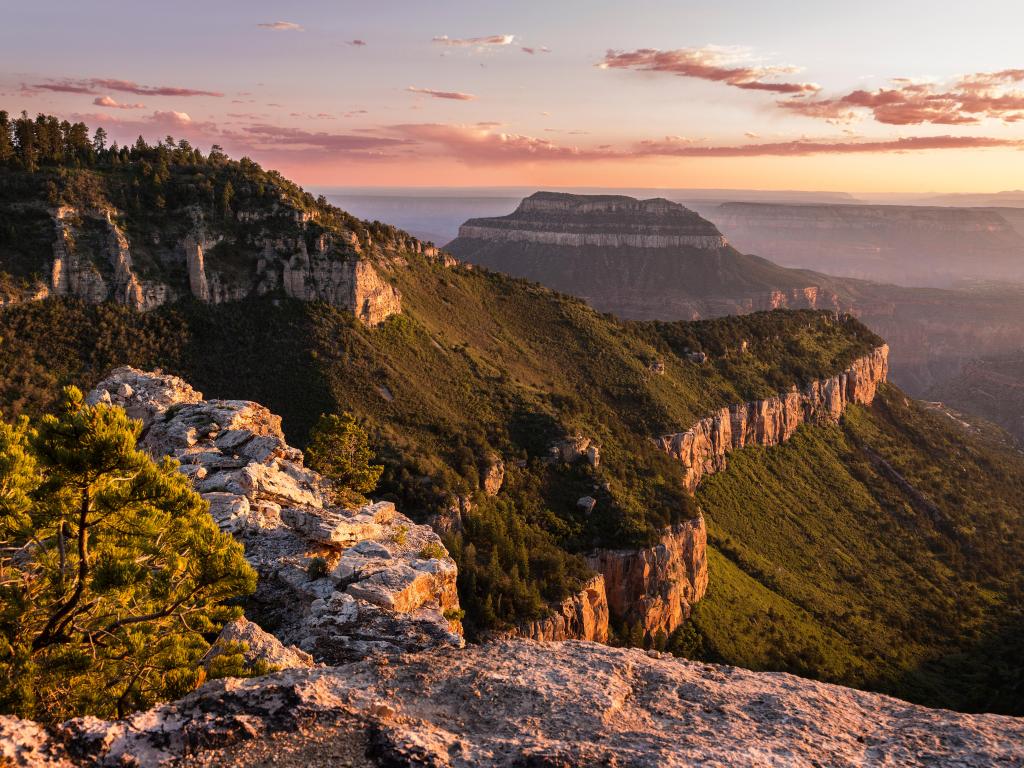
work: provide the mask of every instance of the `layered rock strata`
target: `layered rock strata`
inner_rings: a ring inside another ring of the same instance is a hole
[[[172,456],[208,504],[218,525],[244,543],[246,557],[259,574],[258,588],[247,609],[273,629],[277,638],[325,662],[336,663],[381,651],[413,651],[440,645],[462,645],[455,563],[429,526],[417,525],[397,511],[391,502],[378,502],[355,510],[334,506],[330,486],[316,473],[303,466],[302,452],[286,444],[279,418],[257,403],[238,400],[206,400],[180,378],[125,368],[116,369],[89,394],[88,401],[119,405],[144,424],[140,445],[155,457]]]
[[[253,236],[251,249],[236,243],[224,243],[223,236],[208,236],[200,216],[193,217],[192,231],[177,242],[161,246],[161,233],[152,233],[157,245],[147,244],[147,250],[157,249],[152,278],[143,280],[133,262],[131,242],[114,220],[114,210],[81,210],[65,206],[50,212],[55,232],[49,286],[41,286],[43,295],[74,296],[91,303],[112,301],[145,311],[190,294],[203,303],[223,303],[276,292],[305,301],[323,301],[351,311],[367,325],[375,325],[401,310],[401,296],[362,252],[358,239],[353,234],[349,241],[324,234],[316,239],[311,252],[304,237]],[[225,258],[211,258],[221,243],[233,254]],[[416,253],[425,253],[418,240],[400,243]],[[184,268],[188,280],[177,285],[175,268]],[[300,231],[309,221],[303,220],[293,223]],[[239,212],[240,221],[254,223]],[[428,255],[436,256],[436,249],[428,248]]]
[[[609,626],[609,607],[606,592],[604,577],[599,574],[590,579],[581,591],[565,599],[546,617],[521,624],[517,629],[516,635],[539,641],[558,641],[574,639],[607,642]]]
[[[587,556],[588,566],[602,575],[609,610],[612,617],[630,627],[639,625],[647,637],[668,636],[689,617],[693,604],[703,598],[708,586],[707,537],[705,520],[702,516],[673,525],[664,531],[656,545],[639,549],[599,549]]]
[[[85,717],[49,728],[12,717],[0,718],[0,754],[12,765],[46,768],[101,765],[168,766],[191,754],[189,765],[246,765],[247,745],[275,742],[275,735],[289,734],[289,765],[312,764],[327,742],[349,739],[354,719],[370,737],[365,765],[454,767],[485,766],[625,766],[671,768],[700,765],[740,768],[894,766],[921,768],[1016,766],[1024,762],[1024,719],[993,715],[975,715],[928,709],[885,696],[775,673],[755,672],[676,659],[668,655],[580,642],[545,644],[519,640],[411,655],[386,665],[367,660],[336,668],[294,669],[259,678],[215,680],[181,700],[112,723]],[[223,748],[233,746],[234,760],[221,762]]]
[[[667,248],[681,246],[712,249],[726,246],[726,240],[713,225],[679,204],[660,198],[640,200],[624,196],[604,195],[586,196],[548,192],[538,192],[522,201],[510,216],[468,220],[459,230],[459,238],[490,240],[497,242],[523,242],[578,247],[592,246],[611,247]]]
[[[801,390],[796,388],[769,398],[725,407],[698,422],[686,431],[662,436],[657,441],[660,447],[682,463],[685,470],[684,484],[693,493],[702,478],[726,468],[728,454],[749,445],[772,446],[787,442],[801,424],[836,424],[849,404],[870,405],[874,399],[878,386],[885,381],[888,370],[888,345],[882,345],[867,355],[854,361],[845,371],[827,379],[815,380]]]

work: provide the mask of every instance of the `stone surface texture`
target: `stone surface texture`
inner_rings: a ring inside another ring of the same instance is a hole
[[[615,649],[587,642],[541,643],[511,640],[463,649],[437,649],[386,663],[372,659],[334,668],[294,669],[255,679],[213,681],[184,699],[114,722],[80,718],[49,729],[11,717],[0,718],[0,754],[17,766],[169,766],[185,755],[208,752],[231,744],[262,743],[275,733],[296,733],[290,748],[301,748],[301,734],[310,733],[311,754],[324,737],[309,724],[337,722],[343,716],[358,716],[369,734],[368,759],[380,766],[629,766],[633,768],[681,768],[689,766],[848,768],[871,766],[986,768],[1024,763],[1024,720],[1004,716],[963,714],[925,708],[880,695],[794,677],[691,662],[637,649]]]

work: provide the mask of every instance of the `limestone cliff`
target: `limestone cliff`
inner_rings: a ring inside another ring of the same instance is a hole
[[[539,641],[559,641],[572,639],[589,640],[603,643],[608,640],[609,620],[609,607],[607,599],[604,576],[598,574],[589,580],[580,592],[567,598],[552,610],[546,617],[522,624],[517,628],[516,635]]]
[[[587,556],[588,565],[603,576],[610,613],[617,620],[629,626],[640,624],[645,635],[652,638],[662,633],[667,636],[689,617],[692,605],[703,597],[708,586],[707,545],[706,525],[702,516],[675,525],[665,530],[656,544],[648,548],[619,550],[600,549]]]
[[[684,465],[686,489],[694,491],[702,478],[726,468],[728,454],[747,445],[772,446],[788,441],[801,423],[836,423],[850,403],[869,405],[873,400],[878,387],[886,379],[888,368],[888,346],[884,345],[852,363],[844,372],[827,379],[813,381],[801,390],[796,388],[769,398],[725,407],[713,414],[700,420],[686,431],[662,436],[658,440],[658,445]]]
[[[178,240],[164,243],[165,233],[152,231],[145,246],[152,276],[145,280],[133,263],[132,244],[122,227],[116,223],[114,209],[80,209],[64,206],[51,212],[55,235],[49,285],[46,294],[75,296],[91,303],[112,301],[145,311],[188,294],[205,303],[220,303],[276,292],[306,301],[323,301],[351,311],[366,324],[375,325],[401,310],[401,296],[359,248],[359,239],[353,235],[340,239],[324,234],[315,240],[312,254],[301,232],[310,219],[293,222],[299,236],[272,236],[257,229],[263,218],[239,214],[239,219],[256,232],[243,245],[222,235],[210,235],[202,216],[193,210],[189,232]],[[421,244],[411,241],[401,245],[423,254]],[[180,271],[187,275],[187,281],[175,276]]]
[[[246,606],[248,614],[271,627],[282,642],[295,645],[320,661],[336,663],[387,650],[415,651],[440,645],[462,645],[455,564],[431,528],[413,523],[386,501],[352,510],[335,506],[328,482],[303,465],[302,453],[285,442],[280,418],[255,402],[236,400],[206,400],[178,377],[126,368],[116,369],[89,394],[89,401],[118,405],[144,424],[139,445],[156,457],[172,456],[206,502],[218,525],[244,543],[246,557],[260,575],[256,593]]]
[[[928,709],[885,696],[794,677],[686,661],[663,654],[577,642],[542,644],[519,640],[361,662],[339,667],[287,670],[260,678],[216,680],[182,699],[118,721],[79,719],[49,727],[13,717],[0,717],[0,755],[9,765],[48,768],[80,766],[286,765],[430,766],[434,768],[634,766],[647,767],[731,766],[735,768],[893,766],[908,768],[979,768],[1019,766],[1024,760],[1024,722],[1019,718]]]

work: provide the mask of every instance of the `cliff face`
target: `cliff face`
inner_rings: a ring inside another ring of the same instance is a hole
[[[609,610],[604,577],[599,573],[591,579],[578,594],[570,596],[559,605],[546,617],[520,625],[517,629],[516,635],[538,641],[560,641],[574,639],[607,642],[609,626]]]
[[[772,446],[788,441],[801,423],[820,424],[837,423],[849,403],[868,405],[873,401],[879,384],[885,381],[888,370],[888,346],[882,345],[865,357],[858,359],[844,372],[828,379],[814,381],[802,390],[795,389],[767,399],[728,406],[701,420],[684,432],[665,435],[658,439],[658,445],[684,465],[686,486],[692,493],[703,477],[726,468],[728,454],[749,445]]]
[[[289,218],[274,229],[261,229],[270,217],[248,215],[244,210],[236,214],[238,225],[246,232],[244,237],[213,234],[200,212],[192,210],[184,236],[176,236],[177,224],[166,232],[155,227],[137,234],[138,242],[134,244],[119,220],[119,213],[112,208],[77,208],[65,206],[49,211],[54,234],[51,263],[44,270],[46,278],[21,300],[37,300],[51,295],[77,297],[89,303],[111,301],[144,311],[189,295],[205,303],[222,303],[276,292],[305,301],[323,301],[350,311],[367,325],[375,325],[401,310],[401,294],[380,274],[381,265],[403,249],[435,257],[437,252],[412,239],[375,248],[370,241],[373,258],[366,255],[356,234],[320,233],[308,248],[306,230],[316,222],[307,217]],[[134,257],[137,244],[144,253],[141,266]]]
[[[725,765],[738,767],[887,765],[920,768],[1012,766],[1021,764],[1024,724],[1020,718],[963,714],[912,705],[897,699],[796,677],[685,661],[661,654],[575,642],[554,644],[509,641],[452,651],[434,651],[381,662],[363,661],[342,668],[292,669],[260,678],[214,680],[187,697],[119,721],[75,720],[51,728],[12,717],[0,717],[0,754],[14,765],[47,768],[94,765],[177,765],[251,765],[261,751],[268,764],[310,765],[324,754],[324,744],[352,758],[351,765],[459,767],[478,766],[666,766]]]
[[[271,627],[282,642],[294,644],[320,661],[339,663],[382,650],[414,651],[441,645],[461,646],[461,625],[452,616],[458,612],[457,568],[434,531],[399,514],[391,502],[378,502],[355,510],[334,506],[329,486],[318,474],[304,467],[302,452],[285,443],[280,418],[255,402],[238,400],[206,400],[179,378],[125,367],[114,371],[89,394],[89,401],[118,405],[144,424],[140,445],[155,457],[170,456],[180,462],[180,469],[210,506],[210,512],[220,527],[244,543],[246,556],[259,575],[257,591],[246,607],[251,615]],[[314,559],[321,565],[320,573],[310,573]]]
[[[456,256],[472,263],[541,282],[553,288],[580,296],[600,310],[635,319],[680,318],[692,319],[779,308],[839,308],[834,294],[821,288],[810,275],[784,269],[764,260],[738,253],[712,224],[687,208],[663,199],[641,200],[620,196],[590,196],[539,192],[523,200],[514,213],[504,217],[470,219],[459,229],[459,236],[446,247]]]
[[[667,636],[689,617],[692,605],[703,597],[708,586],[707,535],[703,516],[675,525],[664,531],[658,543],[651,547],[635,550],[598,550],[587,557],[588,566],[603,575],[610,615],[630,626],[639,623],[646,636],[654,637],[661,633]]]

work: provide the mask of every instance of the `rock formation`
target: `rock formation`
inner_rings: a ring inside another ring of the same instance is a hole
[[[641,200],[620,196],[592,196],[539,192],[523,200],[515,212],[505,217],[470,219],[460,228],[458,237],[446,248],[465,261],[544,283],[550,287],[582,297],[598,309],[633,319],[693,319],[777,308],[839,308],[835,294],[820,287],[813,274],[784,269],[764,260],[739,254],[712,224],[684,206],[663,199]]]
[[[351,311],[367,325],[375,325],[401,310],[401,296],[363,253],[354,234],[350,240],[320,235],[314,252],[309,254],[302,230],[311,220],[308,216],[295,223],[299,237],[271,237],[257,227],[266,217],[238,216],[253,229],[248,245],[226,241],[223,235],[208,236],[201,215],[193,211],[191,231],[179,241],[162,245],[163,232],[151,232],[153,243],[145,243],[151,277],[143,279],[133,261],[131,241],[115,220],[114,209],[77,209],[65,206],[50,212],[55,233],[49,283],[41,295],[74,296],[91,303],[112,301],[145,311],[188,294],[205,303],[221,303],[276,292],[306,301],[324,301]],[[425,253],[421,243],[410,239],[397,245],[417,253]],[[221,243],[231,254],[227,257],[213,257]],[[187,281],[179,284],[176,269],[187,274]],[[428,255],[436,257],[436,250],[430,247]]]
[[[609,626],[609,607],[607,599],[604,577],[600,573],[590,579],[580,592],[565,599],[546,617],[521,624],[515,634],[538,641],[558,641],[574,639],[607,642]]]
[[[522,242],[579,247],[591,246],[606,247],[670,248],[680,246],[713,249],[726,246],[725,238],[711,224],[683,206],[661,198],[642,200],[616,195],[597,195],[587,196],[547,192],[538,192],[522,201],[515,212],[505,217],[468,220],[459,230],[459,238],[488,240],[495,242]]]
[[[884,345],[852,363],[844,372],[827,379],[813,381],[802,390],[796,388],[769,398],[725,407],[713,414],[700,420],[686,431],[662,436],[658,441],[660,447],[682,463],[685,469],[685,485],[690,492],[694,491],[702,478],[726,468],[728,454],[747,445],[771,446],[786,442],[802,423],[822,424],[837,423],[849,403],[870,405],[880,384],[885,381],[888,369],[888,346]]]
[[[1015,766],[1024,762],[1024,721],[1018,718],[927,709],[885,696],[794,677],[686,661],[663,654],[577,642],[546,644],[519,640],[405,656],[386,664],[369,660],[335,668],[293,669],[260,678],[217,680],[176,702],[113,723],[84,717],[48,729],[13,717],[0,718],[0,754],[12,765],[45,768],[104,765],[169,766],[183,756],[196,755],[193,764],[244,765],[250,748],[289,733],[289,765],[298,765],[318,747],[312,729],[340,741],[362,731],[370,747],[364,765],[453,767],[488,766],[623,766],[678,768],[697,765],[754,768],[773,766],[849,768],[880,765],[920,768]],[[221,764],[222,748],[238,744],[234,760]]]
[[[656,544],[647,548],[618,550],[600,549],[586,557],[589,567],[601,574],[611,615],[628,626],[640,625],[645,636],[653,638],[662,632],[667,638],[690,614],[692,605],[703,598],[708,586],[707,541],[706,525],[702,516],[675,525],[664,531]]]
[[[384,650],[414,651],[439,645],[462,645],[455,565],[431,528],[416,524],[396,511],[391,502],[380,502],[355,510],[333,506],[329,485],[316,473],[304,467],[302,453],[285,442],[279,418],[257,403],[235,400],[206,400],[180,378],[125,368],[116,369],[89,394],[88,401],[119,405],[144,424],[139,445],[156,457],[169,456],[176,459],[201,496],[209,502],[211,514],[222,529],[235,535],[244,545],[246,557],[260,575],[257,590],[247,607],[251,615],[272,626],[279,641],[297,646],[320,661],[336,663]]]

